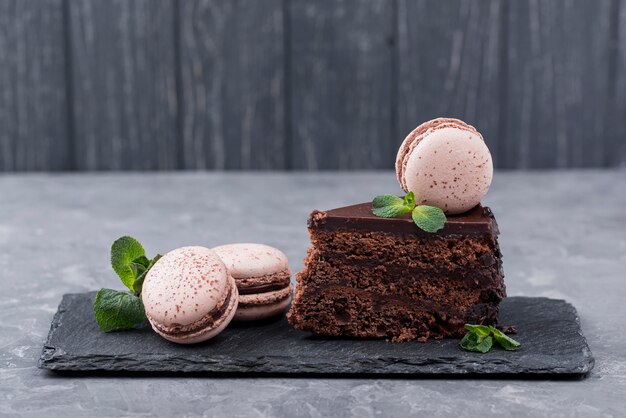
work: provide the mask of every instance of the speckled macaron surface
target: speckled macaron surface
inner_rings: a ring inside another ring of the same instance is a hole
[[[223,261],[232,276],[236,279],[243,279],[253,277],[258,277],[272,274],[289,269],[288,260],[285,254],[281,251],[273,247],[267,245],[254,243],[237,243],[219,246],[212,249]]]
[[[448,214],[456,214],[464,212],[477,205],[486,194],[491,184],[493,173],[493,165],[490,153],[480,133],[473,127],[460,120],[448,118],[438,118],[420,125],[408,135],[399,150],[396,161],[396,172],[399,183],[405,192],[413,191],[417,204],[426,204],[438,207]]]
[[[248,243],[235,243],[212,248],[225,263],[229,272],[235,279],[239,293],[239,304],[235,320],[254,320],[261,319],[281,313],[287,308],[291,300],[292,288],[290,281],[291,273],[286,255],[276,248],[262,244]]]
[[[191,343],[203,341],[214,336],[225,327],[234,315],[238,301],[238,294],[234,281],[219,256],[208,248],[193,246],[179,248],[164,255],[149,271],[143,284],[142,297],[147,317],[155,331],[171,341],[182,343]]]

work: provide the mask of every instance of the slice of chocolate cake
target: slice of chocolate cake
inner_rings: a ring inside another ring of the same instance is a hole
[[[463,324],[496,324],[498,316],[499,303],[505,296],[500,250],[497,241],[498,229],[496,221],[489,208],[479,205],[465,213],[448,217],[444,228],[436,233],[427,233],[418,228],[409,214],[396,218],[381,218],[373,215],[371,202],[322,212],[314,210],[308,223],[312,245],[304,261],[304,269],[298,274],[294,301],[288,316],[290,322],[295,328],[325,335],[386,338],[396,341],[418,340],[425,341],[429,338],[459,337],[464,334]]]

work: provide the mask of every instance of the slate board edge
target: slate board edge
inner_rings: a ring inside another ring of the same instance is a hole
[[[499,364],[498,371],[484,367],[490,364],[479,356],[471,363],[466,363],[459,367],[459,363],[438,364],[438,369],[434,371],[426,366],[441,359],[426,358],[418,363],[402,360],[405,364],[409,363],[415,366],[414,371],[408,372],[404,369],[396,370],[392,367],[380,367],[372,369],[371,359],[357,359],[342,367],[322,362],[317,358],[303,357],[299,363],[310,371],[303,370],[301,366],[297,372],[293,371],[294,361],[281,362],[281,357],[273,356],[258,358],[256,363],[248,364],[248,372],[241,372],[241,364],[230,364],[231,370],[227,366],[229,362],[227,357],[215,356],[209,358],[205,356],[189,356],[184,359],[189,363],[182,369],[179,363],[174,369],[163,363],[162,356],[159,356],[159,370],[146,366],[144,353],[141,361],[133,355],[123,356],[111,356],[101,355],[96,363],[91,356],[93,367],[73,367],[76,356],[67,357],[65,351],[50,344],[54,331],[60,325],[70,299],[84,294],[83,293],[64,294],[52,321],[51,326],[38,363],[38,368],[61,372],[144,372],[153,374],[164,373],[200,373],[221,375],[230,373],[243,376],[276,375],[355,375],[441,376],[522,376],[526,374],[538,376],[563,376],[586,377],[594,367],[595,361],[586,339],[582,333],[579,316],[573,304],[561,299],[552,299],[564,303],[573,313],[577,327],[577,331],[583,343],[583,356],[585,360],[579,367],[566,369],[553,368],[549,370],[529,368],[523,371],[517,368],[513,371],[507,369],[506,364]],[[116,365],[121,358],[125,360],[124,367],[111,367],[110,362],[115,360]],[[196,366],[202,365],[201,370]]]
[[[583,350],[583,355],[586,361],[579,369],[581,375],[586,376],[591,372],[595,365],[595,359],[588,344],[587,340],[582,331],[581,321],[576,308],[572,304],[567,301],[563,299],[554,299],[561,301],[568,306],[572,313],[575,318],[575,321],[577,325],[577,332],[581,339],[584,345]]]
[[[58,360],[62,360],[65,353],[51,345],[53,334],[60,324],[61,318],[66,309],[67,301],[73,296],[78,294],[74,293],[70,294],[64,294],[56,312],[53,317],[49,331],[38,362],[38,367],[43,368],[54,369],[48,366],[55,364]]]

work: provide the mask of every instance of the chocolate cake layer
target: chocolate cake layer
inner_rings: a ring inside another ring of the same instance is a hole
[[[461,337],[464,333],[463,324],[468,323],[496,323],[499,305],[491,303],[477,303],[465,308],[439,304],[428,301],[417,303],[410,299],[395,296],[386,296],[356,289],[333,287],[322,293],[306,290],[298,296],[302,306],[298,314],[298,328],[313,331],[320,334],[332,336],[345,336],[369,338],[387,338],[393,341],[424,340],[430,338]]]
[[[446,272],[439,272],[417,271],[408,269],[388,268],[382,265],[372,268],[346,264],[334,263],[322,260],[310,263],[306,274],[297,276],[298,284],[301,288],[308,287],[320,289],[335,287],[345,287],[368,291],[382,295],[395,295],[418,299],[426,299],[458,306],[481,302],[498,302],[506,295],[500,268],[495,266],[487,269],[471,270],[459,269]]]
[[[479,205],[465,214],[449,217],[443,229],[435,234],[424,232],[415,225],[409,215],[399,218],[378,218],[371,213],[371,202],[323,212],[314,211],[308,222],[312,245],[304,261],[305,268],[297,275],[297,285],[293,305],[287,317],[296,328],[326,335],[362,337],[384,337],[397,341],[462,335],[464,323],[497,323],[498,304],[505,296],[500,250],[497,242],[498,226],[490,209]]]
[[[420,268],[419,264],[409,259],[407,263],[381,263],[374,259],[348,257],[343,254],[336,254],[319,252],[315,249],[310,249],[307,253],[304,263],[311,266],[310,275],[312,275],[314,266],[321,266],[328,265],[342,271],[346,268],[362,270],[356,273],[362,280],[369,280],[370,272],[373,279],[393,283],[389,278],[416,277],[423,277],[443,275],[457,281],[464,279],[469,276],[476,285],[481,285],[491,286],[496,284],[491,278],[496,276],[499,283],[502,272],[502,264],[500,259],[495,260],[491,265],[472,268],[459,267],[449,268],[444,268],[437,266],[430,268]],[[381,275],[376,275],[375,272],[381,272]],[[302,275],[301,279],[307,279]]]
[[[432,268],[443,269],[451,269],[459,267],[476,268],[482,268],[495,264],[500,256],[500,252],[494,236],[475,236],[471,238],[460,235],[439,236],[435,235],[429,238],[419,235],[414,235],[404,232],[395,234],[387,232],[348,231],[344,230],[332,232],[325,230],[316,230],[311,236],[313,246],[319,253],[333,255],[341,254],[353,260],[367,260],[379,263],[390,263],[404,265],[413,268],[428,269]],[[413,224],[413,229],[419,229]]]

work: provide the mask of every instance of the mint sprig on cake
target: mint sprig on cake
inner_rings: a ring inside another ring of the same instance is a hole
[[[410,213],[415,224],[424,231],[433,233],[443,228],[446,221],[446,217],[443,211],[439,208],[427,205],[416,205],[413,191],[409,193],[403,198],[393,195],[380,195],[374,198],[372,204],[372,210],[373,214],[380,217],[389,218],[398,217],[405,214]]]

